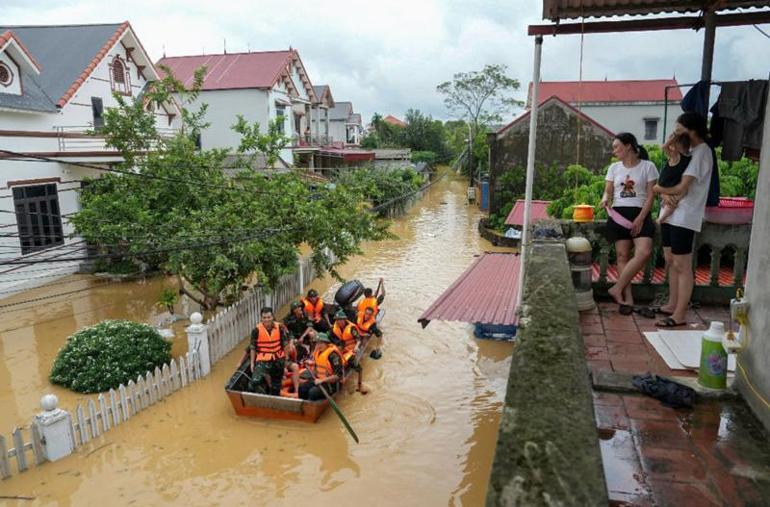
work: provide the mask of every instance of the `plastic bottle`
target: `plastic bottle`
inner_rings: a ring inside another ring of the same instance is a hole
[[[709,328],[704,334],[702,338],[700,366],[698,370],[698,381],[702,386],[715,389],[726,389],[727,363],[728,355],[723,346],[722,341],[725,335],[724,322],[712,321]]]

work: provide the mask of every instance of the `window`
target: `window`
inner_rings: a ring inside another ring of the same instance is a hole
[[[91,97],[92,112],[93,120],[93,126],[96,131],[100,129],[104,126],[103,105],[103,100],[99,97]]]
[[[286,109],[285,105],[280,104],[276,104],[276,120],[278,124],[278,129],[281,134],[285,134],[285,117]]]
[[[13,81],[13,74],[10,68],[4,63],[0,62],[0,85],[6,86],[6,87],[10,85]]]
[[[649,118],[644,120],[645,133],[644,138],[646,140],[656,140],[658,136],[658,118]]]
[[[110,72],[111,82],[113,90],[126,95],[130,95],[131,93],[130,77],[127,70],[127,66],[119,56],[116,56],[113,60],[111,65]]]
[[[26,186],[13,188],[13,198],[22,255],[59,245],[64,243],[56,184]]]

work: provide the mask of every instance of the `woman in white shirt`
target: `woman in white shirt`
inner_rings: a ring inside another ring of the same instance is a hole
[[[691,152],[691,160],[682,176],[681,182],[673,187],[665,187],[655,186],[654,191],[660,194],[665,204],[676,208],[661,226],[661,238],[669,276],[669,300],[658,311],[668,316],[655,324],[661,327],[675,327],[687,325],[686,316],[694,284],[692,261],[695,233],[700,232],[711,180],[711,174],[714,167],[714,156],[711,148],[707,142],[708,132],[706,119],[698,113],[688,112],[679,116],[675,128],[676,133],[686,132],[690,136]]]
[[[617,262],[618,278],[615,284],[608,290],[608,294],[620,305],[619,311],[625,315],[633,312],[633,297],[631,287],[631,281],[651,257],[655,232],[655,228],[650,214],[654,197],[653,189],[659,176],[657,168],[648,159],[646,150],[640,146],[634,135],[629,133],[616,134],[612,147],[614,156],[619,160],[610,165],[607,172],[605,189],[601,204],[604,208],[611,202],[612,208],[632,224],[629,229],[618,223],[610,217],[607,221],[606,233],[609,241],[614,242]],[[632,247],[634,252],[631,257]]]

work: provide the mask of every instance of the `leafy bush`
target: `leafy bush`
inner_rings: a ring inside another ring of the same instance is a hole
[[[432,151],[413,151],[411,157],[411,161],[415,163],[425,162],[429,165],[432,165],[436,163],[438,157],[436,153]]]
[[[108,320],[81,330],[69,337],[64,347],[60,350],[51,370],[50,379],[52,383],[62,385],[80,393],[91,393],[105,391],[135,379],[158,366],[170,361],[171,344],[165,341],[155,329],[148,325],[125,320]]]
[[[361,194],[374,206],[381,204],[397,197],[409,194],[417,190],[422,185],[423,179],[417,172],[410,168],[361,168],[341,173],[335,182],[339,185]]]

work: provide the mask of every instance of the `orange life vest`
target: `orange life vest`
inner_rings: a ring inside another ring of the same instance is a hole
[[[336,321],[333,327],[332,331],[336,337],[342,341],[344,345],[344,352],[352,351],[356,345],[356,340],[352,332],[353,327],[354,329],[354,324],[346,320],[344,329],[339,326]]]
[[[285,355],[281,342],[280,328],[278,324],[274,323],[272,331],[268,332],[262,323],[256,326],[257,333],[256,348],[256,361],[270,361],[276,359],[283,359]]]
[[[372,308],[374,317],[378,312],[378,305],[376,297],[372,296],[372,297],[365,298],[360,301],[357,307],[357,311],[359,316],[363,315],[367,307],[368,308]]]
[[[356,324],[356,326],[361,333],[370,333],[371,328],[376,324],[376,318],[372,317],[368,319],[365,319],[365,313],[359,313]]]
[[[338,348],[334,344],[329,344],[326,349],[321,352],[318,350],[314,351],[313,359],[315,364],[315,374],[318,379],[322,380],[334,374],[333,366],[329,360],[329,356],[333,353],[337,353],[341,358],[342,356]]]
[[[320,322],[322,315],[324,304],[323,300],[319,297],[314,305],[309,299],[303,297],[302,301],[306,315],[315,322]]]

